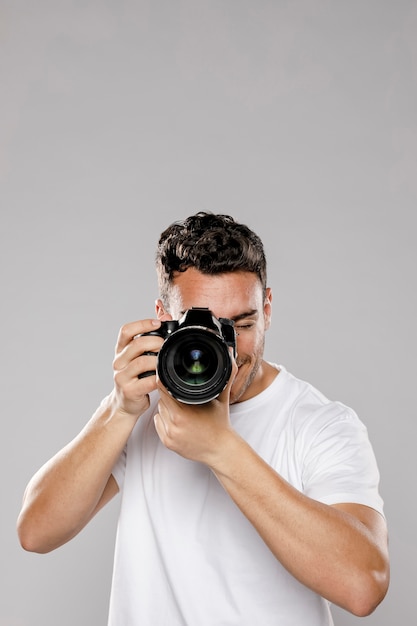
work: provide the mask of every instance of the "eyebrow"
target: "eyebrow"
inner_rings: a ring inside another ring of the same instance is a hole
[[[231,318],[233,322],[237,322],[243,319],[245,319],[249,317],[257,317],[258,315],[258,310],[256,309],[252,309],[252,310],[245,312],[242,313]]]
[[[253,309],[248,311],[237,315],[230,318],[235,323],[243,319],[245,319],[249,317],[258,317],[258,311],[257,309]],[[186,310],[182,310],[179,315],[182,316],[186,313]]]

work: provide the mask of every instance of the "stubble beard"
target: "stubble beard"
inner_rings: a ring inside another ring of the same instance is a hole
[[[246,379],[237,393],[234,393],[234,383],[232,386],[230,396],[230,404],[234,404],[239,402],[241,397],[245,394],[247,390],[253,382],[258,372],[260,367],[263,360],[264,342],[257,352],[256,356],[255,361],[249,356],[244,357],[240,360],[238,356],[237,363],[239,369],[238,376],[242,366],[249,364],[253,362],[252,368],[249,372]]]

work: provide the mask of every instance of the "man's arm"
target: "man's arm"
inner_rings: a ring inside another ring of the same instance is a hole
[[[253,525],[276,557],[292,575],[302,583],[330,601],[358,616],[365,616],[371,613],[382,600],[388,588],[389,574],[386,525],[381,515],[371,508],[361,505],[348,503],[331,506],[312,500],[291,486],[266,463],[240,438],[231,436],[222,454],[213,461],[212,470],[230,496]]]
[[[111,410],[100,408],[80,434],[50,460],[33,476],[26,489],[17,525],[19,538],[22,546],[26,550],[43,553],[53,550],[71,539],[82,530],[99,509],[113,497],[118,491],[117,483],[111,476],[112,469],[122,450],[134,424],[118,413],[111,415]]]
[[[155,421],[157,432],[165,445],[183,456],[206,464],[213,472],[223,487],[255,528],[275,556],[296,579],[326,599],[359,616],[365,616],[372,612],[385,596],[389,581],[389,571],[386,524],[381,515],[369,507],[353,504],[326,505],[308,497],[293,487],[276,472],[231,428],[228,413],[228,390],[208,405],[192,406],[179,405],[161,388],[161,399]]]
[[[79,435],[59,452],[36,473],[27,486],[17,524],[18,533],[21,544],[27,550],[43,553],[51,551],[73,538],[117,492],[118,488],[111,472],[125,445],[138,418],[149,407],[149,393],[156,388],[155,375],[139,379],[138,374],[155,369],[156,358],[146,353],[150,351],[157,352],[163,339],[157,337],[142,337],[141,334],[157,328],[161,323],[156,320],[145,320],[125,325],[119,333],[114,362],[114,388]]]

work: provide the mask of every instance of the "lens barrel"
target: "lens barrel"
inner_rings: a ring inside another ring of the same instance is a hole
[[[209,328],[197,326],[183,326],[167,337],[159,352],[158,359],[158,375],[162,383],[177,400],[190,404],[201,404],[209,401],[217,397],[225,387],[230,377],[232,369],[232,364],[228,346],[221,336]]]

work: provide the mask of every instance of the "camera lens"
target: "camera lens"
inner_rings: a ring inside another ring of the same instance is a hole
[[[176,399],[186,403],[199,404],[215,399],[224,388],[231,374],[231,359],[227,345],[219,335],[208,329],[197,327],[185,327],[175,332],[167,338],[158,355],[158,375],[164,385]]]

